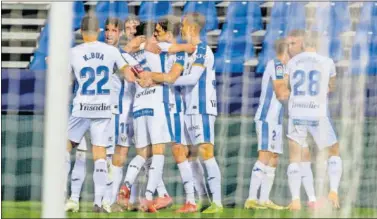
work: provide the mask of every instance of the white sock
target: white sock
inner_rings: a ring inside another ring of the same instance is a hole
[[[301,174],[300,167],[299,163],[291,163],[288,167],[287,173],[288,177],[288,182],[292,197],[292,200],[300,199],[301,178]]]
[[[191,161],[189,161],[192,171],[194,182],[194,187],[197,194],[199,198],[199,201],[202,201],[206,199],[208,200],[207,190],[206,187],[204,174],[204,170],[199,158],[196,159]]]
[[[161,197],[166,197],[164,196],[169,194],[168,193],[166,189],[165,185],[162,178],[161,179],[161,180],[159,184],[158,184],[156,189],[157,189],[158,196]]]
[[[261,184],[260,201],[261,202],[265,202],[269,200],[270,192],[272,188],[275,176],[275,172],[276,168],[275,167],[265,166],[265,174]]]
[[[76,153],[76,157],[74,166],[72,171],[71,178],[71,195],[70,199],[75,201],[78,202],[79,200],[82,187],[86,174],[86,152],[77,150]]]
[[[301,162],[301,171],[302,183],[304,186],[306,193],[308,197],[309,201],[314,202],[316,201],[316,199],[314,187],[314,182],[312,170],[311,166],[311,162]]]
[[[140,181],[140,177],[139,175],[133,184],[131,188],[131,192],[129,201],[131,204],[135,204],[137,202],[140,192],[139,193],[140,189],[140,184],[139,179]],[[141,173],[143,171],[145,170],[143,168],[140,172]]]
[[[250,182],[249,191],[249,195],[248,199],[253,200],[257,200],[257,196],[258,190],[261,185],[262,182],[265,177],[265,173],[266,165],[261,162],[262,161],[257,160],[252,170]]]
[[[330,183],[330,190],[334,192],[338,193],[338,190],[341,177],[342,173],[342,161],[340,157],[338,156],[331,156],[328,160],[328,172]]]
[[[186,202],[193,204],[195,204],[194,187],[194,182],[192,169],[187,160],[185,160],[185,161],[178,164],[178,166],[180,173],[186,196]]]
[[[145,160],[142,156],[138,155],[137,154],[131,161],[128,166],[127,172],[125,177],[124,182],[126,185],[126,186],[130,188],[133,184],[137,176],[145,162]]]
[[[112,157],[111,155],[109,156],[108,154],[107,159],[107,165],[108,173],[106,185],[106,188],[103,200],[105,202],[108,204],[111,204],[112,199],[113,185],[113,177],[112,166],[113,168],[112,161]]]
[[[100,207],[102,206],[102,200],[106,189],[107,175],[107,164],[105,159],[99,159],[95,161],[94,166],[94,170],[93,177],[95,193],[95,198],[94,203]]]
[[[153,200],[153,195],[158,185],[162,179],[163,168],[164,164],[164,155],[153,155],[152,157],[152,161],[151,165],[149,169],[149,175],[148,179],[147,188],[145,194],[147,200]]]
[[[220,169],[217,163],[215,158],[214,157],[204,161],[204,163],[206,167],[208,175],[208,178],[207,178],[210,189],[212,194],[212,198],[214,203],[219,206],[222,206],[221,199],[221,194],[222,190],[221,185],[221,174]]]
[[[111,204],[115,203],[117,199],[118,191],[119,193],[120,184],[122,180],[123,176],[123,169],[122,167],[114,166],[112,167],[113,175],[113,182],[112,195]]]

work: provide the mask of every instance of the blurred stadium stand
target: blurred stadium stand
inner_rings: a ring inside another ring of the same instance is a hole
[[[91,10],[98,15],[103,29],[105,19],[109,14],[124,19],[130,14],[140,15],[142,20],[156,19],[168,13],[180,16],[193,11],[205,13],[207,20],[205,32],[208,43],[215,53],[217,58],[217,72],[240,73],[244,70],[253,72],[262,73],[266,63],[274,55],[272,44],[277,38],[285,36],[292,29],[303,28],[320,31],[323,35],[324,48],[322,52],[327,53],[336,61],[338,66],[342,68],[350,68],[350,61],[355,60],[359,46],[357,40],[368,34],[374,36],[377,32],[377,22],[371,22],[377,19],[377,2],[331,2],[327,3],[309,2],[278,2],[268,1],[238,2],[216,1],[211,2],[201,1],[192,2],[187,1],[167,2],[150,1],[140,2],[131,1],[127,2],[116,1],[112,2],[100,2],[78,1],[74,4],[75,18],[74,16],[75,44],[82,43],[79,28],[81,18]],[[48,15],[49,3],[21,2],[13,3],[3,3],[2,12],[3,16],[2,25],[2,68],[24,68],[41,69],[45,68],[42,58],[47,55],[48,33]],[[374,58],[369,62],[374,63]]]

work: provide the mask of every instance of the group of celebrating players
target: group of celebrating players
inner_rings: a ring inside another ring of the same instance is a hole
[[[94,165],[93,179],[94,183],[94,212],[117,212],[127,210],[137,210],[152,212],[171,206],[173,202],[164,185],[163,174],[165,147],[170,146],[181,176],[185,194],[185,203],[176,212],[183,213],[197,212],[200,208],[203,213],[221,213],[223,209],[221,193],[221,172],[214,155],[214,128],[217,111],[216,82],[213,53],[208,45],[202,41],[200,33],[205,24],[205,17],[198,13],[188,13],[182,19],[169,15],[156,22],[140,22],[136,17],[130,16],[124,22],[110,16],[106,21],[104,33],[105,43],[98,41],[100,31],[97,18],[91,14],[84,16],[81,25],[81,32],[84,42],[71,49],[71,66],[74,79],[71,113],[68,124],[68,140],[66,158],[67,179],[71,169],[71,149],[77,146],[76,159],[71,176],[71,195],[65,206],[66,211],[78,212],[80,194],[86,173],[86,144],[84,136],[88,130],[90,136]],[[260,104],[255,119],[257,129],[259,157],[252,170],[249,197],[245,203],[245,208],[262,209],[286,209],[271,202],[269,196],[273,183],[278,157],[282,152],[282,126],[283,110],[288,102],[289,121],[288,132],[290,155],[290,163],[287,174],[293,202],[287,207],[291,210],[301,210],[300,187],[302,181],[308,194],[310,207],[318,206],[315,195],[308,146],[306,142],[307,131],[311,134],[319,148],[328,147],[328,170],[331,190],[328,197],[335,207],[339,207],[337,192],[341,175],[342,166],[336,136],[327,114],[327,93],[332,90],[335,68],[332,60],[316,53],[315,49],[317,41],[315,36],[301,31],[292,31],[287,39],[277,40],[275,46],[277,57],[268,63],[263,77]],[[136,156],[130,161],[123,181],[123,168],[131,146],[136,147]],[[142,174],[147,174],[147,185],[142,190],[139,181]],[[204,162],[211,199],[207,192],[203,166],[200,160]],[[123,48],[119,45],[123,32],[127,41]],[[260,187],[262,192],[258,201],[257,194]],[[159,197],[153,198],[156,191]]]

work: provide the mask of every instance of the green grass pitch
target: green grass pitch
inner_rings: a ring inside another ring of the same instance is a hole
[[[70,218],[310,218],[314,216],[313,213],[307,210],[303,210],[293,213],[286,210],[282,211],[264,210],[253,211],[240,208],[225,208],[222,214],[208,215],[199,213],[187,214],[178,214],[174,212],[179,206],[174,206],[168,209],[160,210],[157,214],[134,212],[129,212],[105,214],[103,213],[99,214],[90,212],[92,204],[88,202],[85,202],[81,204],[81,212],[75,213],[69,213],[66,215]],[[41,202],[20,202],[2,201],[2,218],[39,218],[41,215]],[[368,218],[377,217],[377,209],[365,208],[353,208],[351,211],[351,215],[346,217],[359,218]],[[333,212],[328,215],[323,215],[326,217],[338,218],[342,216],[340,212]]]

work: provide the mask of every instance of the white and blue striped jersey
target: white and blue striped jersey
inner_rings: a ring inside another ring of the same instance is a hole
[[[134,111],[139,109],[148,108],[152,108],[155,106],[159,106],[160,103],[164,103],[169,108],[170,98],[172,98],[171,92],[169,88],[169,85],[165,84],[159,84],[152,87],[146,88],[141,87],[138,83],[135,83],[136,88],[136,92],[134,98],[134,105],[133,107]],[[166,73],[166,69],[168,58],[168,52],[162,52],[159,54],[155,54],[148,51],[142,51],[144,52],[139,52],[136,56],[139,62],[145,70],[148,70],[154,72],[161,72]]]
[[[328,95],[330,78],[336,76],[336,70],[334,62],[331,58],[320,55],[315,52],[304,52],[297,55],[290,60],[287,65],[287,74],[289,74],[289,79],[291,90],[289,101],[289,117],[326,117],[328,114]]]
[[[198,65],[204,67],[205,69],[196,85],[192,86],[183,86],[183,96],[185,108],[185,114],[187,115],[202,114],[217,115],[217,105],[216,82],[216,77],[214,63],[214,55],[212,51],[206,43],[202,42],[197,45],[196,49],[193,54],[188,56],[187,61],[187,68],[184,72],[184,76],[192,73],[190,71],[193,65]]]
[[[129,112],[129,110],[133,103],[133,101],[135,90],[134,84],[128,82],[117,74],[113,74],[113,102],[114,108],[113,113],[115,114],[119,114],[123,113],[123,109],[126,108],[124,112]],[[121,52],[122,56],[127,63],[127,64],[131,66],[138,65],[139,63],[136,59],[125,51],[123,49],[119,48],[120,53]]]
[[[172,94],[170,100],[171,109],[170,113],[178,113],[183,112],[184,108],[184,106],[182,96],[182,88],[179,86],[170,86],[170,89]],[[167,73],[170,72],[170,71],[174,64],[178,64],[181,65],[184,70],[186,69],[187,61],[187,53],[183,52],[177,52],[179,53],[169,55],[168,61],[167,64]],[[182,71],[181,76],[184,72]]]
[[[84,43],[74,47],[71,50],[71,67],[75,77],[77,89],[73,98],[73,103],[72,116],[76,117],[91,118],[111,118],[112,112],[112,105],[113,79],[114,69],[121,68],[127,65],[121,54],[117,48],[101,42],[96,41],[94,42]]]
[[[278,59],[273,59],[268,62],[265,70],[263,74],[261,86],[261,95],[259,101],[259,106],[256,113],[255,117],[255,121],[260,121],[269,122],[277,124],[282,124],[283,114],[283,107],[279,100],[277,99],[276,94],[273,87],[273,81],[285,78],[284,77],[285,67]]]

